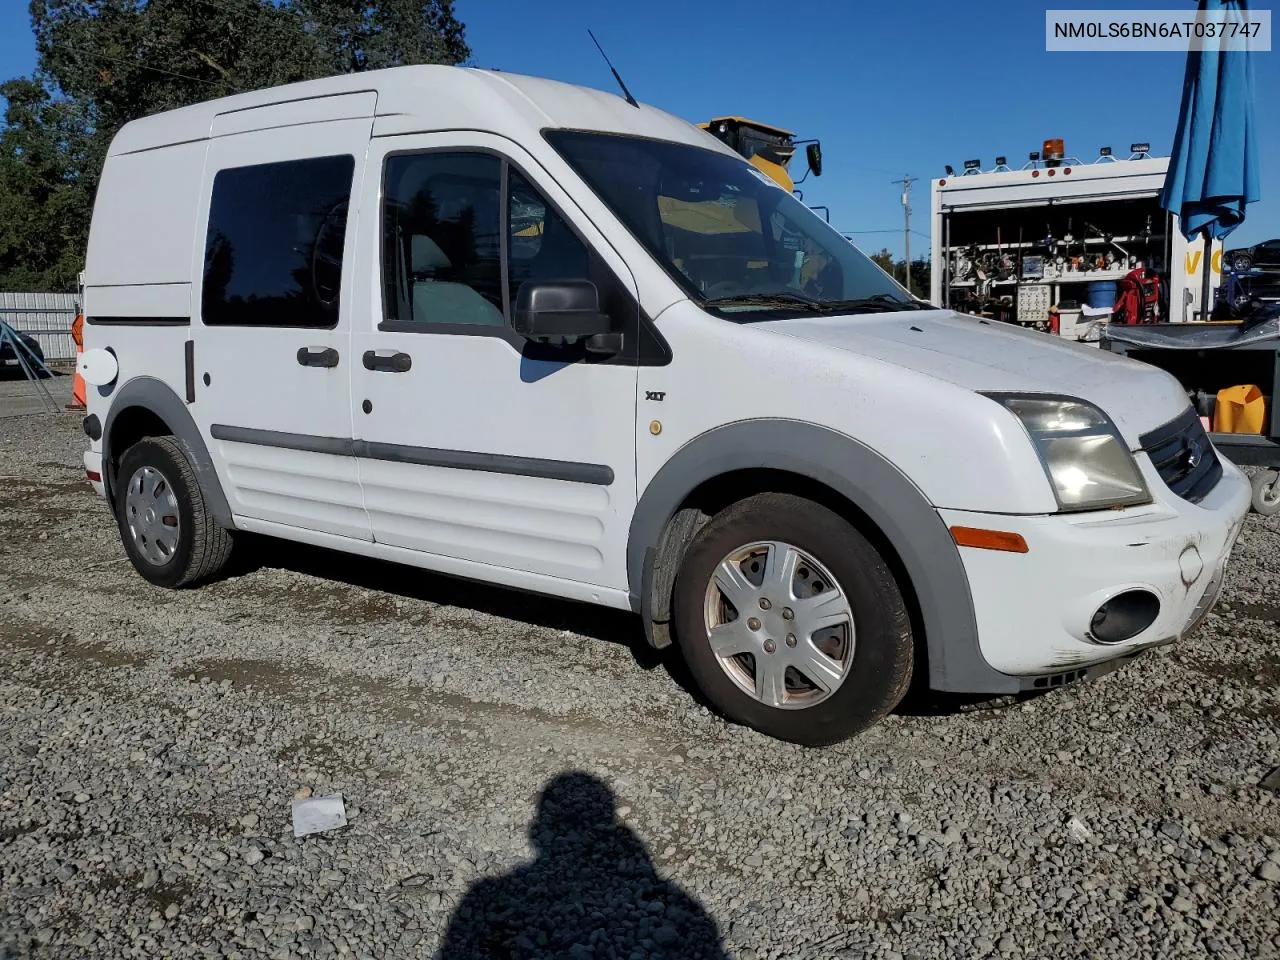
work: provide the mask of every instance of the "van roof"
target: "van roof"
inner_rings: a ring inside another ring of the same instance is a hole
[[[372,116],[375,136],[447,129],[480,129],[519,140],[548,127],[624,133],[683,142],[731,153],[719,140],[685,120],[648,105],[632,106],[616,94],[547,79],[484,69],[425,64],[343,75],[270,88],[205,102],[135,120],[122,127],[113,141],[108,155],[118,155],[203,140],[218,135],[218,128],[250,129],[244,122],[228,125],[214,122],[233,114],[243,121],[245,112],[269,107],[270,121],[251,126],[259,130],[324,119],[323,100],[344,105],[331,119]]]

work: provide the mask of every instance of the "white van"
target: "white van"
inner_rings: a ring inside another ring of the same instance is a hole
[[[1250,496],[1243,474],[1217,456],[1177,382],[1155,368],[917,302],[814,213],[714,138],[681,119],[605,92],[485,70],[414,66],[272,89],[153,116],[124,126],[110,148],[94,210],[85,275],[88,478],[112,506],[133,565],[151,583],[174,588],[211,578],[226,561],[236,531],[252,531],[491,583],[636,611],[654,647],[677,643],[707,698],[728,717],[790,741],[824,745],[854,734],[893,708],[913,678],[938,690],[1004,694],[1065,684],[1187,633],[1213,605]]]

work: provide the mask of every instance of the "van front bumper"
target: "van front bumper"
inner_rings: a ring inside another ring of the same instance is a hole
[[[1027,542],[1026,554],[962,547],[960,551],[972,594],[981,655],[991,669],[1014,678],[1041,678],[1083,671],[1088,676],[1094,667],[1179,639],[1196,627],[1218,601],[1227,563],[1250,505],[1249,483],[1236,466],[1223,462],[1223,478],[1199,505],[1182,500],[1161,485],[1153,504],[1124,510],[1045,516],[1013,516],[946,510],[938,511],[948,527],[961,526],[1018,533]],[[1127,591],[1144,591],[1157,597],[1160,609],[1149,626],[1120,643],[1101,643],[1090,626],[1101,605]],[[1022,682],[1022,689],[1050,685],[1040,682]]]

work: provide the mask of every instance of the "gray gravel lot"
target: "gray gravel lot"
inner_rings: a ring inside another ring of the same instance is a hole
[[[966,710],[920,698],[859,739],[821,752],[782,744],[718,720],[686,690],[678,663],[646,654],[637,623],[622,615],[510,593],[320,551],[248,540],[230,577],[196,591],[162,592],[131,572],[108,514],[83,480],[78,416],[5,416],[24,384],[0,382],[0,957],[523,957],[1267,957],[1280,956],[1280,794],[1259,785],[1280,760],[1280,520],[1248,519],[1223,604],[1197,635],[1099,680],[996,709]],[[344,795],[348,827],[295,840],[289,806],[300,788]]]

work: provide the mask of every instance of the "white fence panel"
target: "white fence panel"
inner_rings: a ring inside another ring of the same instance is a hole
[[[75,360],[75,345],[70,332],[78,307],[75,294],[0,292],[0,319],[18,331],[34,337],[41,344],[47,362]]]

